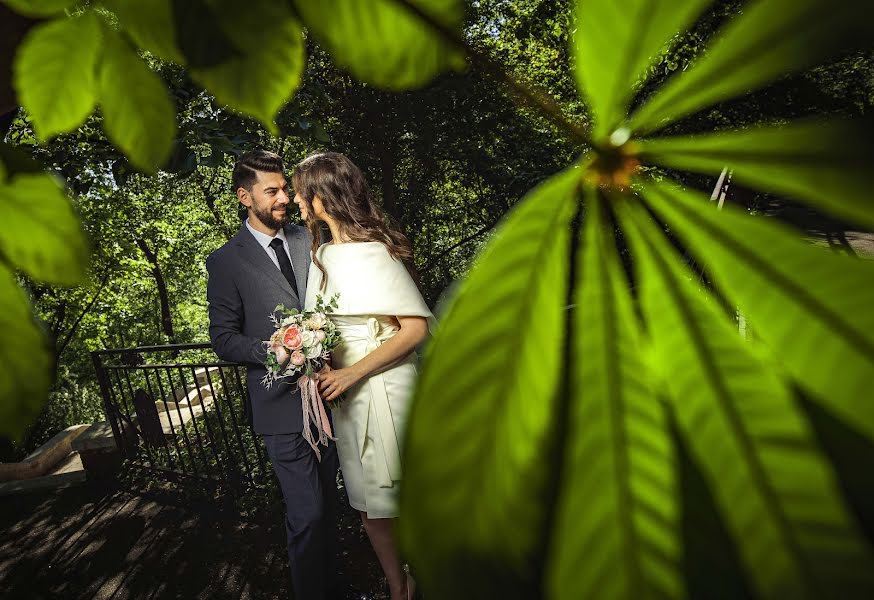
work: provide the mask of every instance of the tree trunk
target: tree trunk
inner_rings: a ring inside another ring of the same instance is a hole
[[[156,253],[151,250],[144,240],[138,238],[134,241],[144,254],[149,262],[152,266],[152,273],[157,285],[159,296],[161,311],[161,323],[163,332],[167,336],[169,343],[173,344],[175,339],[170,309],[168,290],[159,265]]]

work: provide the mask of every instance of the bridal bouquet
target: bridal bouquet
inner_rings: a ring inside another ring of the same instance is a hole
[[[287,309],[282,305],[277,306],[271,318],[276,328],[269,341],[264,342],[267,349],[265,364],[267,371],[261,382],[269,389],[275,382],[296,378],[301,393],[303,417],[303,434],[320,459],[317,443],[327,445],[328,438],[333,439],[330,424],[318,391],[315,374],[323,368],[332,350],[341,342],[341,337],[334,324],[326,315],[329,310],[338,308],[336,293],[327,303],[318,295],[314,310],[301,312],[296,309]],[[309,423],[315,425],[318,435],[318,441],[313,435]]]

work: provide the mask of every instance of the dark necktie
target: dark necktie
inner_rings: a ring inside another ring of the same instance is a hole
[[[280,270],[294,291],[296,295],[299,295],[295,280],[294,272],[290,261],[283,244],[282,240],[278,238],[274,238],[269,245],[275,253],[279,264]]]

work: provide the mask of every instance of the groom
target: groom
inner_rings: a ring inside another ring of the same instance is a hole
[[[275,384],[268,390],[260,383],[267,370],[263,367],[266,351],[262,342],[269,339],[275,328],[270,317],[277,305],[302,309],[310,261],[311,237],[306,228],[288,223],[289,193],[282,160],[277,154],[263,150],[246,152],[237,162],[232,175],[233,190],[239,201],[247,210],[247,218],[236,236],[208,257],[206,264],[209,275],[207,293],[212,347],[220,359],[247,364],[248,412],[255,432],[261,435],[280,485],[285,502],[288,551],[294,595],[298,600],[319,600],[325,597],[329,564],[333,561],[334,522],[331,516],[335,504],[337,460],[334,443],[324,451],[320,463],[302,435],[303,422],[300,396],[296,385]]]

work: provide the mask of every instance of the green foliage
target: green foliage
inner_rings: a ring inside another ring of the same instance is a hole
[[[872,34],[872,21],[860,15],[858,3],[848,1],[826,2],[819,0],[757,0],[744,9],[744,18],[733,21],[712,45],[708,51],[688,72],[674,78],[630,119],[630,127],[639,133],[647,133],[719,101],[749,92],[770,82],[780,75],[814,65],[856,46],[865,44]]]
[[[421,86],[444,70],[461,68],[464,64],[463,53],[444,38],[433,26],[429,25],[415,13],[419,10],[437,23],[454,33],[463,21],[464,4],[459,0],[412,0],[408,1],[375,0],[365,3],[354,0],[326,0],[314,2],[296,0],[294,4],[317,41],[330,52],[338,64],[348,69],[357,79],[390,89],[404,89]]]
[[[691,2],[681,11],[671,2],[644,2],[628,22],[612,16],[612,2],[579,1],[575,42],[578,76],[593,111],[595,136],[577,178],[592,189],[585,204],[588,222],[579,256],[564,258],[567,272],[558,272],[554,258],[529,256],[525,269],[556,270],[549,285],[504,295],[507,261],[516,256],[504,244],[511,238],[517,253],[566,234],[556,222],[547,234],[535,225],[558,215],[535,195],[523,203],[495,235],[449,308],[426,358],[407,441],[401,534],[427,588],[442,597],[472,597],[489,594],[511,597],[563,597],[568,590],[583,590],[584,597],[682,597],[694,575],[677,576],[687,536],[677,536],[677,515],[685,521],[691,507],[677,505],[674,430],[698,466],[755,591],[761,597],[867,597],[874,589],[874,557],[835,473],[795,396],[799,387],[831,415],[874,440],[864,389],[872,384],[871,343],[872,265],[809,246],[771,223],[722,211],[664,181],[665,173],[639,167],[642,160],[717,174],[724,164],[737,169],[738,179],[797,196],[836,214],[870,224],[858,174],[872,166],[864,135],[847,136],[845,125],[805,125],[681,139],[636,140],[636,130],[651,131],[709,103],[767,82],[780,73],[809,65],[852,40],[862,17],[856,10],[820,2],[762,2],[741,14],[692,68],[660,90],[649,93],[639,119],[626,111],[654,57],[697,12]],[[507,319],[502,315],[538,315],[547,305],[571,297],[563,331],[572,335],[558,375],[552,364],[520,363],[528,338],[562,340],[552,320]],[[761,342],[744,339],[713,291],[737,305]],[[663,218],[701,274],[693,272],[641,203]],[[601,206],[613,215],[629,273],[620,268]],[[778,48],[751,58],[749,52],[768,43]],[[542,464],[538,473],[517,456]],[[531,225],[527,232],[517,222],[523,213]],[[606,45],[617,51],[603,58]],[[608,27],[602,38],[594,26]]]
[[[0,220],[5,224],[0,233],[0,254],[35,280],[65,285],[79,284],[85,277],[89,253],[89,248],[77,217],[73,212],[65,192],[56,179],[46,173],[17,175],[5,184],[0,184]],[[37,202],[28,203],[25,199],[36,198]]]
[[[870,192],[870,176],[874,151],[874,137],[870,123],[831,121],[751,128],[746,130],[680,138],[664,137],[640,142],[640,153],[647,161],[670,167],[708,173],[718,172],[723,166],[731,169],[735,178],[742,183],[789,196],[813,204],[834,215],[865,226],[874,227],[874,200]]]
[[[790,373],[793,379],[814,393],[817,400],[848,424],[874,439],[874,414],[868,400],[874,364],[874,315],[867,307],[874,305],[874,262],[848,259],[827,249],[813,246],[779,224],[751,217],[730,208],[718,213],[709,210],[701,195],[664,184],[646,186],[645,199],[708,267],[708,271],[723,293],[738,306],[754,325],[756,333],[772,350],[779,365]]]
[[[142,170],[148,172],[165,163],[169,157],[176,134],[176,117],[174,108],[161,80],[123,39],[113,32],[107,31],[104,41],[105,50],[100,72],[101,106],[103,114],[103,127],[113,144],[125,154],[133,165]]]
[[[460,288],[439,335],[429,347],[426,359],[427,368],[419,383],[419,398],[442,398],[438,403],[418,402],[406,443],[406,464],[399,537],[406,546],[415,550],[429,588],[440,597],[452,597],[466,581],[490,580],[495,598],[529,598],[536,593],[536,577],[530,557],[540,545],[546,506],[540,501],[548,484],[549,471],[543,468],[552,453],[552,437],[559,423],[558,408],[563,392],[561,384],[565,298],[561,283],[568,278],[569,226],[578,200],[580,168],[571,168],[532,192],[520,208],[510,214],[500,233]],[[504,578],[502,568],[510,568],[517,577]],[[452,406],[452,417],[443,419],[447,406]],[[527,493],[520,493],[519,486],[524,480]],[[432,425],[440,421],[439,436]],[[454,573],[453,577],[441,577],[439,573]]]
[[[33,29],[18,50],[14,67],[15,85],[20,101],[27,106],[34,121],[36,131],[41,140],[47,140],[57,134],[72,130],[79,126],[94,108],[98,98],[96,75],[102,40],[102,28],[97,16],[89,13],[72,19],[63,18],[49,21]]]
[[[33,17],[41,17],[50,16],[63,11],[76,3],[75,0],[3,0],[4,3],[20,14]]]
[[[587,213],[576,283],[579,293],[573,326],[574,343],[568,362],[574,366],[568,397],[570,403],[567,452],[562,474],[555,527],[563,534],[555,537],[547,586],[550,596],[560,598],[571,588],[581,598],[613,598],[682,597],[683,582],[680,571],[681,548],[675,452],[667,431],[668,413],[662,402],[655,399],[655,389],[647,374],[642,337],[635,324],[634,306],[601,199],[595,190],[588,189],[586,199]],[[592,560],[592,548],[596,548],[601,560]]]
[[[574,42],[577,80],[580,90],[589,98],[592,115],[595,120],[595,135],[602,138],[608,136],[624,118],[635,85],[661,51],[667,40],[689,26],[707,4],[707,0],[685,0],[670,3],[647,0],[619,3],[577,1],[576,28]]]
[[[0,325],[4,332],[4,342],[0,347],[0,404],[0,434],[11,437],[17,437],[37,414],[47,394],[51,375],[51,355],[45,339],[33,319],[29,305],[14,276],[5,265],[0,265],[0,300],[4,309],[0,313]]]
[[[841,499],[834,473],[816,447],[813,436],[778,369],[741,338],[718,304],[695,286],[660,230],[638,204],[630,205],[619,200],[623,227],[634,245],[642,309],[652,344],[653,369],[664,381],[681,432],[689,440],[693,456],[702,468],[760,594],[764,597],[818,598],[838,590],[838,596],[852,597],[872,588],[869,570],[872,563],[869,547],[859,534]]]

